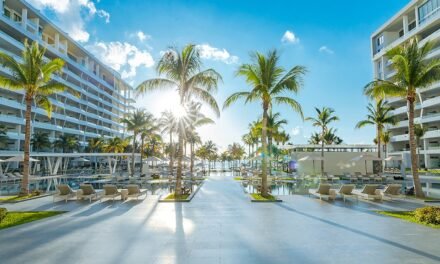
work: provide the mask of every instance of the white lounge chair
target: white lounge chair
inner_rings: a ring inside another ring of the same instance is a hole
[[[362,191],[354,191],[354,193],[358,195],[360,197],[368,200],[369,199],[374,199],[381,200],[382,198],[382,196],[380,190],[378,189],[379,185],[373,184],[366,184],[363,189]]]
[[[103,195],[100,198],[101,201],[104,198],[109,199],[113,200],[112,201],[119,196],[121,196],[122,199],[121,192],[119,192],[116,185],[104,185],[103,187],[104,191]]]
[[[386,188],[382,191],[381,192],[382,198],[386,198],[385,197],[392,199],[391,200],[394,198],[400,198],[402,197],[401,192],[401,188],[402,188],[401,184],[390,184],[386,186]]]
[[[75,197],[76,196],[76,192],[71,189],[69,185],[65,184],[56,185],[57,193],[53,195],[53,202],[55,202],[55,198],[59,198],[63,200],[67,203],[68,200]]]
[[[311,194],[320,198],[321,201],[323,197],[324,198],[325,198],[334,200],[336,197],[336,191],[331,189],[330,190],[331,186],[330,184],[321,184],[323,183],[319,184],[318,189],[309,189],[309,194]]]
[[[144,194],[146,193],[141,191],[138,185],[132,184],[134,185],[127,185],[126,187],[127,191],[128,191],[126,196],[125,199],[130,198],[136,198],[137,201],[138,199],[138,198]]]
[[[354,193],[353,192],[355,185],[353,184],[343,184],[337,192],[337,194],[339,194],[343,199],[345,203],[346,199],[347,198],[351,198],[353,197],[357,199],[355,200],[358,200],[358,196]]]
[[[92,185],[88,184],[81,184],[80,186],[80,190],[77,191],[77,199],[89,199],[90,204],[93,198],[98,199],[98,192],[96,192]]]

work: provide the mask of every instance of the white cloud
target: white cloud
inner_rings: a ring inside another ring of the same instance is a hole
[[[54,12],[59,25],[65,31],[75,40],[81,42],[88,42],[90,35],[85,29],[86,21],[91,19],[96,16],[104,19],[106,23],[110,23],[110,14],[104,10],[98,9],[96,8],[95,3],[90,0],[28,0],[29,3],[40,9],[48,9]]]
[[[330,54],[334,54],[334,51],[329,48],[326,46],[322,46],[319,48],[319,52],[324,53]]]
[[[139,30],[136,34],[136,36],[142,43],[144,40],[148,40],[152,38],[151,37],[150,35],[146,35],[144,32],[140,31]]]
[[[133,78],[136,74],[138,67],[144,67],[148,68],[154,66],[154,60],[151,54],[146,50],[142,50],[135,46],[129,43],[125,42],[97,42],[92,45],[88,45],[85,47],[89,50],[103,62],[107,64],[111,67],[122,74],[122,78],[126,79]]]
[[[291,31],[287,30],[282,37],[281,40],[282,43],[290,43],[295,44],[299,43],[300,39]]]
[[[303,127],[301,126],[297,126],[293,128],[292,127],[291,134],[293,136],[297,136],[301,134],[303,129]]]
[[[214,60],[217,61],[221,61],[227,64],[234,64],[238,63],[239,58],[236,56],[231,55],[226,49],[221,49],[214,47],[213,47],[208,44],[201,44],[196,46],[198,49],[200,53],[201,58]]]

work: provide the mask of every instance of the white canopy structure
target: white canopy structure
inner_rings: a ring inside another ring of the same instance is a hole
[[[162,162],[163,160],[157,157],[153,156],[152,156],[150,157],[149,157],[143,160],[143,161],[150,162]]]
[[[323,157],[319,156],[313,156],[309,155],[311,156],[306,156],[302,158],[299,159],[298,162],[311,161],[313,162],[313,170],[314,174],[316,173],[315,170],[315,161],[323,161],[324,159]]]
[[[23,162],[24,160],[24,155],[17,155],[2,161],[3,162]],[[39,160],[37,159],[31,158],[30,156],[29,161],[32,162],[39,162]]]
[[[367,154],[362,154],[362,155],[355,157],[352,159],[350,160],[356,162],[360,161],[364,161],[365,163],[365,170],[366,174],[368,173],[367,170],[367,161],[382,161],[383,159],[373,155]]]

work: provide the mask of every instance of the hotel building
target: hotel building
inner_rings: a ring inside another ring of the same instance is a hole
[[[371,36],[372,55],[374,78],[379,79],[390,79],[395,73],[392,67],[391,62],[385,55],[388,50],[401,44],[413,37],[418,37],[421,46],[428,41],[434,41],[435,46],[426,59],[440,58],[440,0],[413,0],[402,9],[375,32]],[[417,91],[418,100],[416,105],[415,122],[420,124],[428,130],[420,140],[419,149],[419,163],[421,167],[432,168],[436,168],[440,167],[440,81],[429,87]],[[402,99],[390,98],[388,101],[395,109],[392,113],[398,121],[398,125],[386,127],[393,134],[388,148],[389,155],[402,155],[408,167],[410,163],[408,125],[408,120],[406,99]]]
[[[32,132],[48,132],[52,142],[62,134],[69,134],[78,138],[81,146],[86,146],[88,139],[103,136],[107,138],[116,136],[124,137],[126,131],[124,126],[119,121],[121,117],[131,109],[133,88],[121,79],[120,74],[108,67],[91,54],[83,47],[72,39],[41,13],[23,0],[0,0],[0,9],[3,13],[0,17],[0,50],[20,60],[20,56],[24,48],[24,42],[27,38],[29,43],[36,41],[46,48],[46,58],[51,59],[59,57],[66,62],[63,73],[52,76],[54,80],[64,84],[77,92],[76,96],[67,91],[50,97],[54,108],[51,120],[47,117],[46,112],[41,108],[33,107],[32,118]],[[25,112],[24,95],[23,91],[12,91],[0,87],[0,123],[8,128],[9,151],[18,151],[23,149],[24,137]],[[4,68],[0,67],[0,74],[7,77],[10,73]]]

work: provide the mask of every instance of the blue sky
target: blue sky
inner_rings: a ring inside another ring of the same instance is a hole
[[[203,51],[205,67],[212,67],[222,74],[224,80],[216,97],[220,105],[231,92],[248,89],[244,80],[233,76],[239,64],[249,61],[249,51],[265,52],[275,48],[281,52],[281,64],[287,68],[296,65],[305,65],[309,72],[305,78],[305,85],[296,99],[302,104],[305,116],[314,115],[314,107],[328,106],[334,108],[341,120],[333,125],[338,129],[338,135],[347,143],[371,143],[375,133],[373,127],[360,130],[353,129],[355,125],[366,113],[367,100],[362,94],[362,87],[373,78],[370,54],[370,34],[406,4],[409,0],[369,0],[368,4],[360,1],[317,1],[209,1],[197,0],[187,1],[103,0],[94,2],[90,0],[28,0],[63,28],[68,33],[110,65],[120,71],[127,81],[136,85],[145,79],[156,77],[154,67],[162,51],[171,45],[181,47],[188,43],[198,44]],[[200,132],[204,140],[211,139],[223,147],[234,141],[239,141],[249,123],[260,116],[261,110],[258,104],[244,105],[240,103],[223,112],[215,125],[200,128]],[[285,128],[291,135],[294,143],[304,143],[315,129],[286,107],[275,106],[273,111],[279,111],[289,122]],[[172,92],[154,93],[138,99],[137,105],[157,114],[171,107],[175,101]],[[287,37],[281,40],[288,30]]]

